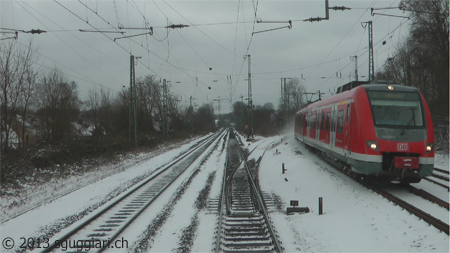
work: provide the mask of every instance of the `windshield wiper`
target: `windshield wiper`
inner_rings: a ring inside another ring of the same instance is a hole
[[[412,115],[410,119],[405,127],[400,134],[400,135],[404,135],[409,125],[413,122],[414,122],[414,127],[415,125],[415,118],[414,107],[409,108],[411,109]]]

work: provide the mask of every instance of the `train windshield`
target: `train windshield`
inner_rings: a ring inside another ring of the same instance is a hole
[[[424,127],[423,112],[419,93],[415,92],[404,92],[382,91],[367,91],[372,110],[374,122],[376,126],[410,128],[420,128]]]

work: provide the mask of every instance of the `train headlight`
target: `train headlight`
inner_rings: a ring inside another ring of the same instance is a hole
[[[378,151],[378,142],[376,141],[366,141],[366,143],[370,149],[375,150],[373,151]]]
[[[394,90],[394,87],[392,85],[388,85],[387,89],[388,87],[388,90],[392,90],[390,91]]]
[[[434,144],[432,143],[428,143],[426,146],[426,152],[431,152],[433,150],[434,146]]]

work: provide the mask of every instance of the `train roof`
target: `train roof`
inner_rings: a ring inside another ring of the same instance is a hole
[[[320,100],[310,104],[305,107],[300,109],[300,111],[306,110],[308,109],[321,107],[326,105],[331,104],[351,98],[355,92],[361,89],[368,90],[376,90],[383,91],[387,90],[387,86],[392,86],[395,91],[402,91],[409,92],[418,91],[418,89],[414,87],[404,86],[392,84],[386,84],[368,83],[364,84],[361,82],[353,88],[349,90],[344,90],[337,94],[323,100]],[[353,84],[346,87],[352,87]]]

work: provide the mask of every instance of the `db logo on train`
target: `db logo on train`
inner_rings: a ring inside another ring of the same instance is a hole
[[[408,149],[408,143],[398,143],[397,146],[397,150],[400,151],[408,151],[409,147]]]

